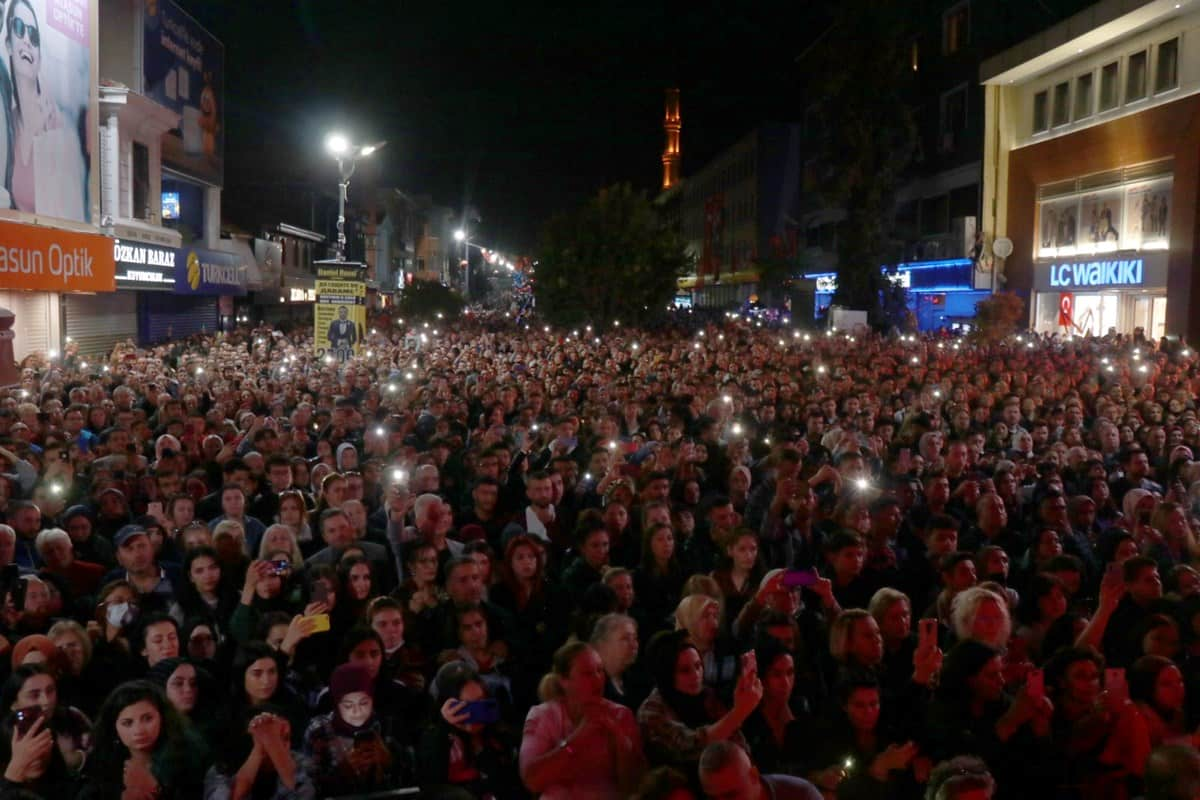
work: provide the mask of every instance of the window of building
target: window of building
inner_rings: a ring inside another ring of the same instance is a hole
[[[941,235],[949,232],[949,197],[944,194],[933,197],[922,199],[920,210],[920,231],[923,236]]]
[[[1134,102],[1145,98],[1147,93],[1147,51],[1140,51],[1129,56],[1126,76],[1125,103]]]
[[[1074,108],[1073,119],[1078,120],[1088,118],[1093,112],[1093,74],[1089,72],[1076,78],[1075,87]]]
[[[150,217],[150,196],[149,185],[150,181],[149,150],[145,144],[134,142],[132,148],[132,184],[131,188],[132,200],[131,216],[135,219],[147,221]]]
[[[968,2],[963,2],[947,10],[943,16],[943,52],[948,55],[956,53],[967,45],[969,40],[970,6]]]
[[[1049,126],[1048,92],[1044,90],[1034,95],[1033,114],[1033,132],[1037,133],[1047,131]]]
[[[965,83],[942,95],[940,107],[939,139],[938,144],[939,152],[947,153],[954,152],[960,143],[961,133],[966,127],[967,121],[967,89]]]
[[[1104,112],[1117,107],[1119,100],[1118,80],[1119,76],[1119,62],[1113,62],[1101,68],[1100,78],[1099,111]]]
[[[1070,97],[1070,83],[1065,81],[1055,85],[1053,94],[1052,125],[1056,127],[1067,124],[1070,120],[1070,109],[1069,105]]]
[[[1179,42],[1178,37],[1159,44],[1156,53],[1155,76],[1154,86],[1156,93],[1167,91],[1178,87],[1178,48]]]

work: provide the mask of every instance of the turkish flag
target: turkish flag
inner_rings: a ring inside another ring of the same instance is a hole
[[[1074,297],[1072,292],[1061,292],[1059,298],[1058,325],[1064,327],[1073,327],[1073,313]]]

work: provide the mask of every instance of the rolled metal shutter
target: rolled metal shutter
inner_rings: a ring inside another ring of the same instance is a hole
[[[90,295],[64,295],[65,334],[73,343],[77,343],[79,354],[95,357],[106,357],[116,343],[129,339],[137,340],[137,294],[133,292],[119,291],[113,293]]]
[[[51,303],[57,303],[57,295],[50,293],[32,292],[0,291],[0,307],[7,308],[17,316],[13,331],[15,335],[14,344],[14,357],[18,362],[31,353],[38,351],[46,352],[50,347],[51,338],[50,332],[54,324]]]
[[[210,334],[216,332],[218,320],[218,298],[214,296],[188,296],[144,293],[141,297],[142,324],[140,330],[140,341],[144,346],[162,342],[178,340],[195,334],[206,333]]]

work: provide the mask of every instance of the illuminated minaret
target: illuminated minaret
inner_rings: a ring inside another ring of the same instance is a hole
[[[679,89],[672,88],[665,91],[665,116],[664,120],[665,140],[665,149],[662,157],[663,167],[663,178],[662,189],[667,189],[675,185],[679,180],[681,119],[680,114],[680,94]]]

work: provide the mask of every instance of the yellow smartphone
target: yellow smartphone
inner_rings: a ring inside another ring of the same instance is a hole
[[[311,616],[308,619],[315,621],[314,633],[319,632],[328,632],[330,629],[330,618],[328,614],[319,614]]]

